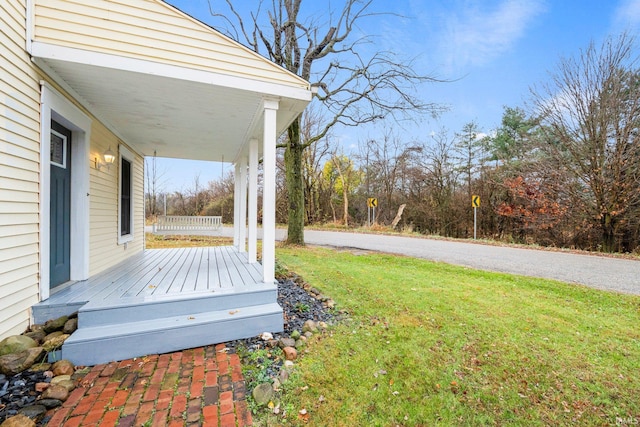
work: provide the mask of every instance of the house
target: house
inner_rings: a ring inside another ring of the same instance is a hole
[[[275,305],[275,140],[312,100],[309,83],[160,0],[4,0],[0,5],[1,108],[0,121],[0,339],[24,331],[32,322],[78,310],[80,328],[66,343],[62,354],[86,365],[153,352],[173,351],[176,346],[196,346],[259,333],[259,327],[282,328],[282,317]],[[155,153],[161,157],[234,162],[236,170],[235,247],[206,252],[157,252],[144,250],[144,157]],[[263,233],[262,261],[258,264],[256,251],[258,163],[261,158],[264,167],[262,219]],[[198,276],[196,288],[166,288],[162,297],[152,292],[169,278],[184,274],[184,284]],[[182,268],[198,265],[197,271]],[[183,327],[186,318],[192,323]]]

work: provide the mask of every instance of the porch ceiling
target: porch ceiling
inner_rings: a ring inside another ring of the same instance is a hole
[[[280,103],[277,116],[277,131],[280,135],[291,122],[305,107],[310,99],[277,96],[277,85],[267,85],[268,89],[263,92],[254,89],[265,85],[247,78],[245,90],[236,80],[233,85],[225,84],[225,76],[199,73],[196,79],[191,78],[189,69],[184,69],[185,79],[173,70],[170,76],[163,70],[156,73],[148,68],[141,72],[110,66],[51,58],[35,57],[36,63],[43,64],[59,83],[75,92],[91,111],[124,141],[143,155],[153,155],[155,151],[159,157],[179,158],[215,161],[234,161],[252,137],[262,141],[263,126],[262,109],[264,99],[279,99]]]

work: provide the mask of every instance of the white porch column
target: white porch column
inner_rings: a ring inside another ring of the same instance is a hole
[[[239,189],[240,187],[240,167],[238,163],[236,163],[234,173],[234,218],[233,222],[234,226],[234,238],[233,243],[234,247],[239,249],[240,225],[240,193]]]
[[[263,219],[262,224],[263,228],[262,253],[263,279],[265,283],[275,283],[275,205],[276,193],[275,189],[276,185],[276,119],[279,102],[275,100],[264,100],[264,125],[263,148],[263,167],[264,171],[263,186]]]
[[[248,201],[248,263],[257,263],[257,202],[258,168],[258,140],[252,138],[249,145],[249,158]]]
[[[239,243],[239,252],[243,253],[246,252],[247,220],[247,156],[242,156],[239,162],[240,167],[239,182],[240,180],[239,192]]]

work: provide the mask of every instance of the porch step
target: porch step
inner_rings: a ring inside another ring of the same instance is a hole
[[[158,354],[256,336],[266,331],[280,333],[283,329],[283,316],[281,307],[276,303],[256,305],[184,315],[174,315],[146,320],[130,321],[86,327],[82,326],[72,336],[67,339],[62,348],[62,358],[67,359],[78,365],[92,365],[133,358],[151,354]]]
[[[93,299],[78,310],[78,322],[80,328],[119,324],[123,322],[136,322],[171,317],[192,315],[209,312],[214,309],[218,311],[230,310],[239,307],[268,304],[277,301],[277,287],[273,285],[255,285],[244,290],[237,288],[233,288],[228,291],[204,292],[181,294],[174,294],[164,297],[160,296],[134,297],[123,299],[102,301]]]

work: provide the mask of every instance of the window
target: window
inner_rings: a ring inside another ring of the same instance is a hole
[[[123,146],[119,146],[120,158],[120,163],[119,167],[120,175],[119,198],[119,218],[118,243],[124,243],[133,240],[133,161],[134,157],[132,153]]]

